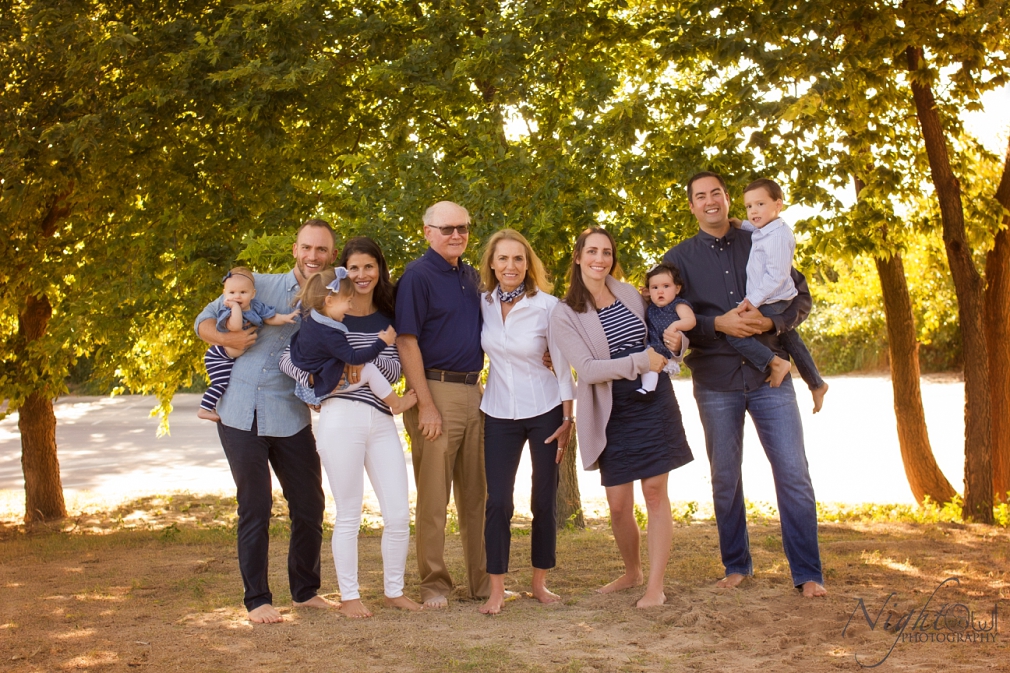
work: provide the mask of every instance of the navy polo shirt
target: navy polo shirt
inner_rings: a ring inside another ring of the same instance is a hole
[[[476,372],[483,368],[483,354],[480,342],[482,322],[480,306],[479,277],[475,269],[460,259],[455,268],[430,247],[422,257],[408,264],[397,285],[395,329],[398,334],[416,336],[425,368],[459,372]]]
[[[718,238],[702,231],[682,242],[665,254],[664,261],[677,267],[685,284],[679,296],[691,303],[697,317],[697,327],[687,332],[690,342],[690,351],[685,359],[694,380],[709,389],[725,392],[756,389],[763,384],[768,374],[753,366],[725,339],[725,335],[715,331],[714,320],[737,306],[746,296],[746,268],[751,246],[751,233],[731,227],[725,236]],[[812,304],[806,281],[802,274],[793,269],[792,274],[798,293],[787,310],[771,318],[775,330],[754,337],[782,358],[788,360],[789,356],[782,350],[777,334],[793,329],[807,317]]]

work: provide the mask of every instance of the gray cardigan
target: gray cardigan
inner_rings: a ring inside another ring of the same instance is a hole
[[[551,312],[551,329],[557,344],[578,375],[576,396],[578,417],[576,424],[578,443],[584,468],[588,470],[598,469],[598,459],[606,445],[606,429],[612,409],[612,380],[617,379],[632,379],[649,370],[649,357],[645,351],[614,360],[610,359],[609,345],[597,311],[588,309],[585,313],[577,313],[561,301]],[[644,323],[646,318],[644,299],[635,287],[608,276],[606,282],[608,290]],[[686,336],[676,360],[681,360],[687,347]]]

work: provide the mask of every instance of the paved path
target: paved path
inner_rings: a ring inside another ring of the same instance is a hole
[[[187,491],[196,493],[233,492],[233,483],[213,424],[196,418],[199,396],[186,394],[175,397],[170,436],[156,437],[158,420],[149,416],[154,399],[135,395],[111,398],[67,397],[56,402],[59,454],[64,488],[70,493],[89,491],[112,497],[154,492]],[[807,391],[798,391],[807,441],[808,460],[819,502],[913,502],[903,470],[897,443],[890,381],[882,376],[859,377],[829,377],[831,388],[822,413],[812,416]],[[963,385],[958,382],[923,382],[923,395],[934,453],[948,478],[960,491],[963,477]],[[670,495],[674,501],[712,502],[703,435],[689,380],[677,380],[675,388],[696,460],[671,474]],[[752,427],[748,422],[745,440],[745,491],[749,500],[775,502],[771,473]],[[23,490],[20,460],[20,440],[15,415],[0,421],[0,490]],[[597,473],[580,472],[580,485],[587,510],[605,511],[605,495]],[[530,463],[525,456],[517,484],[529,483]],[[517,493],[517,511],[528,513],[528,494]]]

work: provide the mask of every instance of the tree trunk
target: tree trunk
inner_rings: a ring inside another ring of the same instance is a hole
[[[960,187],[951,167],[944,133],[931,87],[919,71],[923,60],[923,49],[909,46],[906,50],[911,86],[917,115],[929,162],[932,180],[939,201],[945,248],[958,302],[958,312],[964,352],[965,424],[965,452],[964,519],[990,524],[993,519],[992,435],[989,387],[988,357],[983,323],[984,301],[983,280],[974,265],[966,237]]]
[[[25,523],[29,524],[65,518],[66,512],[57,454],[56,435],[56,421],[51,398],[39,391],[32,391],[19,408],[19,426],[22,448],[22,464],[25,481],[26,503]],[[29,296],[24,310],[19,317],[19,332],[25,343],[36,341],[44,335],[52,312],[51,306],[46,296],[37,297]]]
[[[577,455],[578,451],[576,431],[573,427],[568,445],[559,466],[559,485],[556,504],[557,529],[564,529],[570,523],[580,529],[585,528],[585,520],[582,508],[578,479]]]
[[[991,398],[991,409],[996,410],[992,419],[992,460],[994,497],[999,502],[1008,502],[1010,487],[1010,217],[1004,217],[1002,228],[997,232],[994,248],[988,254],[986,260],[986,332],[989,360],[989,371]],[[1008,148],[1002,176],[996,195],[998,202],[1010,211],[1010,148]]]
[[[921,505],[927,495],[933,502],[943,504],[952,500],[956,492],[937,465],[930,445],[921,396],[918,350],[912,306],[901,256],[897,253],[889,258],[874,258],[880,281],[884,302],[894,403],[900,451],[907,479],[916,501]]]

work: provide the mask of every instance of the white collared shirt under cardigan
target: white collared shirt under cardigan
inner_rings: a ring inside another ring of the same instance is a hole
[[[495,418],[511,420],[533,418],[548,412],[567,400],[574,400],[574,388],[570,366],[562,351],[558,348],[551,332],[550,316],[559,299],[540,290],[533,296],[525,295],[517,300],[505,320],[502,319],[501,304],[494,290],[482,295],[480,303],[483,320],[481,344],[490,361],[489,373],[480,408],[486,414]],[[550,351],[554,372],[543,365],[543,354]]]
[[[584,469],[595,470],[599,468],[598,460],[606,446],[606,429],[612,408],[612,380],[617,379],[634,379],[649,369],[649,358],[646,350],[611,361],[609,345],[597,311],[591,308],[584,313],[577,313],[563,302],[559,302],[551,314],[552,334],[562,353],[577,373],[577,438]],[[646,304],[638,289],[607,275],[605,281],[609,291],[645,324]],[[688,345],[686,335],[674,359],[681,361]]]

